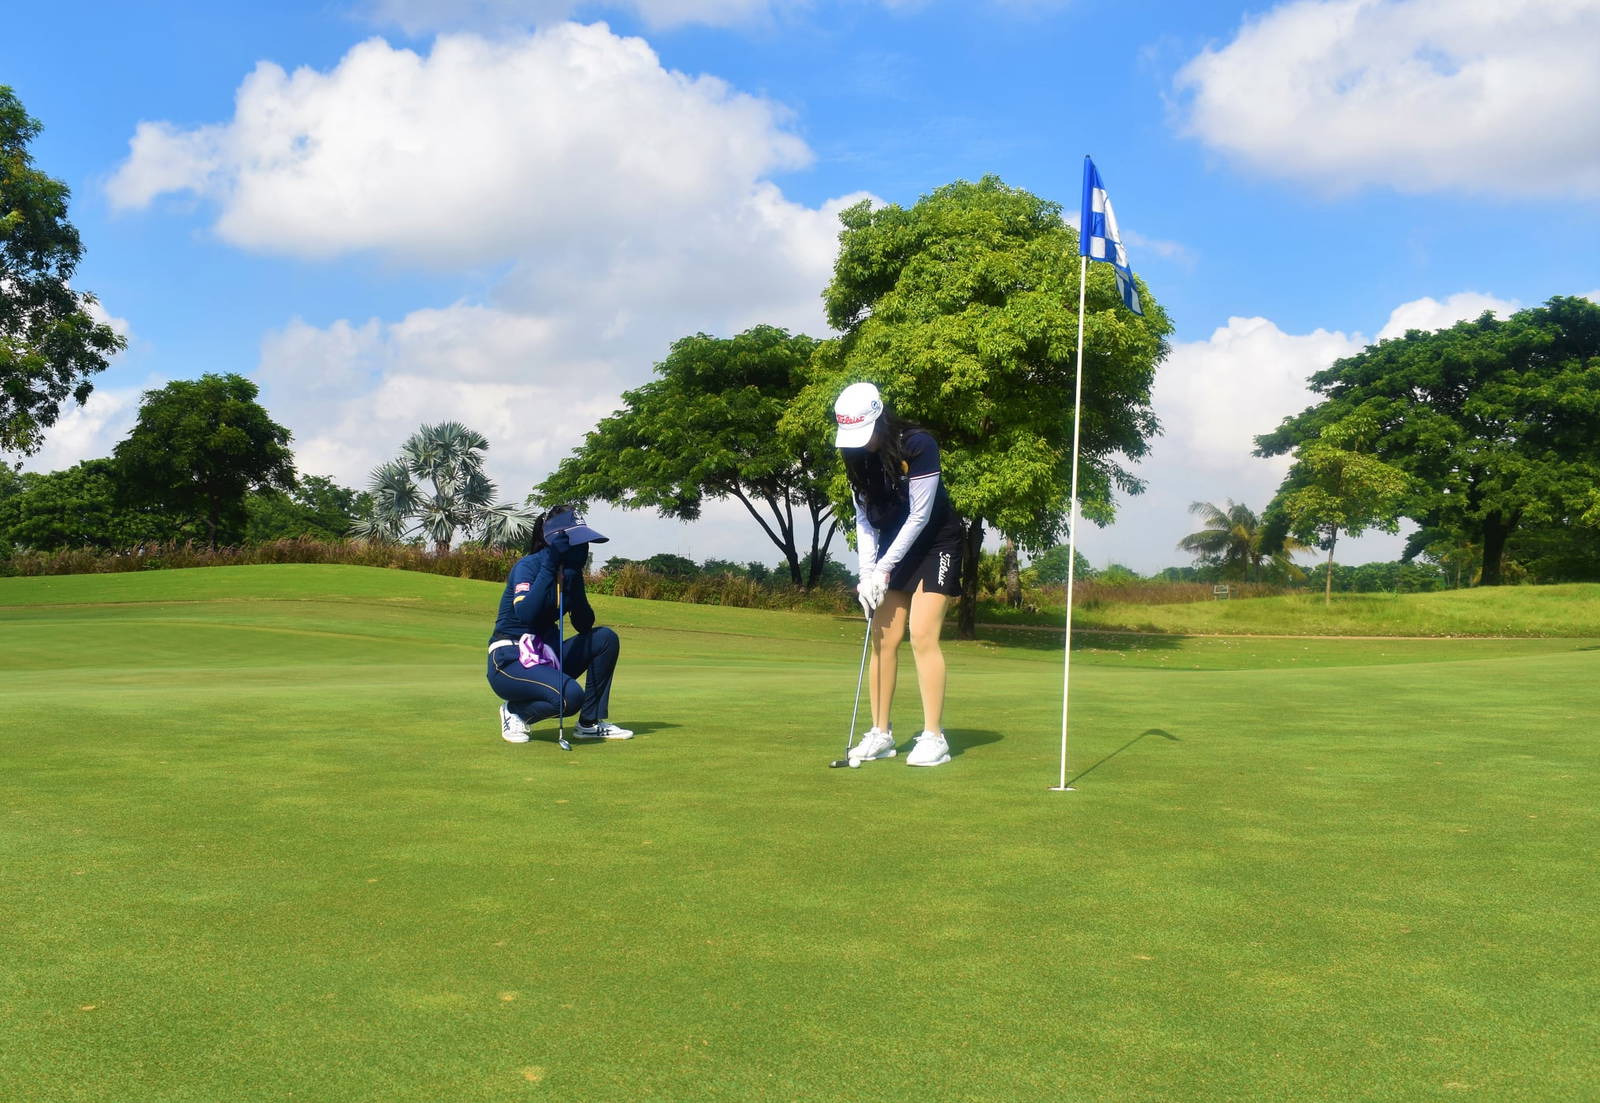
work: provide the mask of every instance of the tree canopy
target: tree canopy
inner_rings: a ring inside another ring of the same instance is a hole
[[[1371,455],[1413,478],[1406,511],[1432,542],[1454,532],[1482,549],[1482,585],[1499,585],[1508,541],[1524,526],[1577,524],[1595,503],[1594,488],[1600,484],[1600,306],[1581,298],[1559,296],[1503,320],[1488,314],[1436,332],[1409,331],[1403,338],[1381,341],[1311,377],[1310,386],[1323,399],[1257,440],[1259,456],[1281,455],[1335,431],[1356,415],[1371,423]]]
[[[114,453],[125,497],[132,503],[153,507],[202,527],[210,546],[239,541],[244,535],[247,516],[246,497],[251,490],[288,489],[295,482],[289,431],[276,423],[256,400],[259,388],[245,377],[232,374],[207,374],[195,381],[177,381],[144,394],[136,425]]]
[[[1069,549],[1065,544],[1053,546],[1037,556],[1031,564],[1040,583],[1051,584],[1065,583],[1067,577]],[[1077,580],[1088,580],[1096,577],[1096,571],[1082,552],[1072,549],[1073,575]]]
[[[818,350],[811,384],[797,402],[789,424],[803,423],[815,440],[829,435],[831,403],[844,384],[872,380],[899,413],[928,428],[941,443],[943,473],[955,508],[969,522],[961,614],[962,632],[970,636],[983,525],[990,524],[1025,548],[1043,551],[1062,537],[1069,509],[1079,266],[1077,232],[1063,223],[1059,206],[991,177],[943,186],[908,208],[859,204],[842,212],[841,249],[824,300],[830,321],[844,336]],[[1144,318],[1124,309],[1109,265],[1091,264],[1087,283],[1080,486],[1081,512],[1099,524],[1114,518],[1114,492],[1138,493],[1143,485],[1122,460],[1143,457],[1159,427],[1150,402],[1155,369],[1167,354],[1171,325],[1160,305],[1141,285]],[[851,511],[847,486],[841,473],[829,484],[842,517]]]
[[[836,524],[826,482],[832,458],[830,447],[811,434],[781,432],[780,423],[787,405],[805,383],[805,373],[818,341],[776,327],[758,326],[728,339],[699,334],[678,340],[655,368],[656,379],[623,395],[624,408],[601,422],[536,490],[536,497],[544,503],[601,500],[629,509],[654,508],[661,516],[690,521],[699,518],[705,500],[731,498],[739,502],[783,555],[794,584],[812,586],[821,579]]]
[[[341,486],[322,476],[298,477],[295,484],[289,491],[270,489],[249,494],[246,501],[247,521],[245,539],[252,544],[281,539],[306,538],[318,540],[336,540],[346,536],[359,517],[371,512],[370,494]]]
[[[41,551],[88,548],[104,551],[124,551],[146,542],[167,540],[184,535],[179,525],[159,512],[130,509],[119,496],[120,472],[111,459],[91,459],[64,470],[43,474],[30,472],[19,476],[16,492],[0,497],[0,535],[15,547]]]
[[[1331,601],[1334,554],[1340,532],[1358,536],[1371,526],[1393,534],[1398,528],[1398,518],[1412,483],[1407,474],[1363,451],[1377,428],[1364,414],[1356,414],[1325,430],[1318,438],[1304,442],[1295,450],[1295,461],[1268,510],[1262,544],[1268,552],[1282,546],[1285,530],[1305,545],[1315,543],[1326,550],[1328,569],[1324,571],[1325,601]]]
[[[79,235],[68,219],[69,188],[34,168],[28,146],[41,130],[9,87],[0,84],[0,450],[31,455],[42,445],[44,431],[54,424],[65,401],[84,402],[93,389],[89,378],[106,368],[111,355],[125,346],[125,339],[89,313],[94,297],[69,285],[84,252]]]

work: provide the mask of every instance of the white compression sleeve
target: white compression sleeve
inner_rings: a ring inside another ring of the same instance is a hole
[[[868,519],[866,510],[859,496],[855,496],[858,561],[858,574],[863,575],[877,563],[878,540],[878,532]]]
[[[895,540],[878,561],[878,568],[889,573],[897,565],[923,530],[930,518],[939,484],[939,474],[935,472],[928,475],[912,478],[909,488],[909,513]]]

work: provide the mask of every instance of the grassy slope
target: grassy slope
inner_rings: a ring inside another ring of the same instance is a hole
[[[1033,633],[950,647],[952,766],[919,772],[891,762],[829,772],[843,738],[861,635],[850,620],[602,599],[602,618],[627,627],[616,717],[641,731],[634,743],[559,750],[499,743],[480,669],[496,585],[355,568],[295,566],[0,582],[0,1037],[0,1099],[484,1099],[1581,1098],[1598,1076],[1595,852],[1600,828],[1593,792],[1596,650],[1584,641],[1103,641],[1074,660],[1074,795],[1046,793],[1056,774],[1061,654]]]
[[[1378,636],[1589,637],[1600,635],[1600,583],[1530,587],[1504,587],[1419,594],[1336,594],[1328,605],[1320,593],[1167,605],[1103,603],[1078,607],[1074,623],[1080,628],[1176,633],[1220,633]],[[1061,612],[1033,614],[995,608],[986,611],[983,620],[1052,626],[1061,624]]]

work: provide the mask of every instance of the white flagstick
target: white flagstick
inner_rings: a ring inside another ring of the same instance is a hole
[[[1073,597],[1075,573],[1075,544],[1078,516],[1078,485],[1085,299],[1088,256],[1082,256],[1080,268],[1080,298],[1079,302],[1071,480],[1069,524],[1069,536],[1066,593],[1066,619],[1064,649],[1063,697],[1059,784],[1050,791],[1075,791],[1066,781],[1068,757],[1068,718]]]

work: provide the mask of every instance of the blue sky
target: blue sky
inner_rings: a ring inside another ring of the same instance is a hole
[[[906,204],[943,183],[990,173],[1074,208],[1083,153],[1093,153],[1116,207],[1134,267],[1177,324],[1173,353],[1158,375],[1156,406],[1166,431],[1140,469],[1149,491],[1121,502],[1118,522],[1079,541],[1092,562],[1150,570],[1187,561],[1173,545],[1195,526],[1185,507],[1195,499],[1266,504],[1283,464],[1250,458],[1250,439],[1306,404],[1305,377],[1376,339],[1569,294],[1600,294],[1600,0],[1305,0],[1258,4],[1089,0],[324,0],[258,5],[56,2],[8,11],[0,72],[46,129],[33,147],[38,166],[69,183],[87,254],[77,278],[131,339],[86,406],[67,413],[29,467],[46,471],[109,452],[133,422],[140,390],[213,370],[253,377],[270,412],[293,431],[301,470],[357,486],[421,422],[457,418],[490,436],[490,473],[519,500],[680,336],[772,322],[819,335],[839,207],[862,197]],[[772,561],[776,552],[734,505],[689,526],[597,509],[592,518],[624,556],[664,552]],[[1341,561],[1394,557],[1400,541],[1378,535],[1341,548]]]

